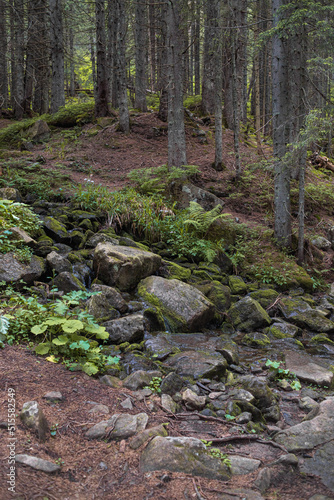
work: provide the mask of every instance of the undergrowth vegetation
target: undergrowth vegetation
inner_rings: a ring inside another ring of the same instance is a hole
[[[80,369],[89,375],[93,375],[104,370],[107,365],[117,364],[119,359],[117,356],[107,356],[102,353],[103,343],[109,336],[104,327],[98,325],[93,317],[84,309],[84,302],[90,297],[99,292],[90,292],[76,291],[63,295],[61,299],[47,301],[45,304],[41,304],[37,295],[31,294],[31,290],[27,288],[28,296],[16,290],[2,282],[0,285],[5,288],[0,292],[0,308],[2,323],[1,340],[6,340],[7,344],[12,344],[24,342],[29,344],[37,354],[48,355],[47,360],[55,363],[60,362],[64,363],[69,369],[74,370]]]

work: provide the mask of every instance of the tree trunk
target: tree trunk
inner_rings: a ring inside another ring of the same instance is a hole
[[[7,61],[6,57],[7,53],[7,37],[6,14],[6,8],[7,6],[5,0],[0,0],[0,66],[1,70],[0,75],[0,115],[1,113],[1,109],[8,109],[8,84]]]
[[[195,88],[195,95],[199,95],[200,93],[200,36],[200,9],[201,7],[200,0],[195,0],[195,29],[194,52],[194,66]]]
[[[159,70],[158,83],[157,85],[160,92],[160,99],[158,117],[161,121],[167,122],[168,118],[168,94],[167,90],[168,78],[167,51],[167,3],[162,3],[160,10],[160,32],[158,49],[158,59],[159,63],[158,66]]]
[[[51,54],[51,65],[52,69],[51,86],[51,113],[56,113],[60,107],[65,105],[64,80],[64,60],[63,37],[63,25],[62,4],[62,0],[49,0],[50,4],[50,13],[51,17],[50,30]]]
[[[291,175],[289,163],[285,161],[286,147],[289,137],[289,117],[288,80],[289,76],[288,71],[288,61],[286,43],[283,37],[276,34],[273,39],[272,46],[272,86],[273,124],[273,142],[275,161],[275,177],[274,188],[275,192],[274,196],[275,206],[275,237],[280,247],[289,247],[291,243],[290,194],[290,177]],[[280,20],[280,8],[283,2],[282,0],[273,0],[273,9],[274,27],[276,27]]]
[[[222,43],[221,20],[221,4],[220,0],[214,0],[215,2],[216,20],[217,18],[215,29],[216,29],[214,55],[215,53],[215,159],[214,168],[218,171],[223,170],[223,165],[222,156],[223,152],[222,131]]]
[[[180,32],[182,25],[180,14],[181,6],[181,0],[169,0],[167,11],[167,48],[168,78],[168,163],[169,167],[179,167],[187,164],[186,153],[186,146],[184,120],[183,97],[183,86],[182,77],[183,71],[182,64],[183,60],[182,53],[182,35]]]
[[[135,9],[135,65],[136,69],[135,80],[135,102],[134,107],[143,112],[147,111],[146,93],[147,81],[147,6],[144,0],[136,0]]]
[[[213,114],[215,110],[215,53],[214,55],[215,47],[215,40],[216,34],[215,29],[215,25],[217,17],[215,0],[206,0],[205,5],[205,20],[204,43],[203,68],[202,93],[202,109],[205,114]]]
[[[97,117],[109,116],[108,95],[108,88],[106,60],[106,46],[105,23],[105,13],[104,0],[95,0],[96,28],[96,76],[97,78],[95,108],[95,113]]]
[[[15,118],[20,119],[23,117],[24,109],[23,105],[24,97],[24,5],[23,0],[14,0],[13,8],[14,10],[13,14],[14,30],[14,38],[12,41],[15,47],[14,65],[11,70],[15,72],[15,92],[13,92],[13,99],[12,104]]]
[[[149,25],[150,59],[150,86],[153,92],[156,88],[156,28],[155,30],[156,23],[155,4],[155,0],[149,0]]]
[[[128,107],[127,89],[126,80],[126,33],[127,23],[124,0],[117,0],[119,19],[119,27],[117,37],[117,57],[118,91],[119,113],[119,130],[127,134],[130,132],[130,123]]]
[[[49,49],[50,45],[48,23],[48,4],[47,0],[36,0],[36,38],[35,61],[35,89],[33,99],[33,111],[39,114],[43,114],[49,112]]]

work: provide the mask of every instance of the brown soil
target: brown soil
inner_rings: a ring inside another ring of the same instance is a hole
[[[146,402],[134,401],[134,409],[125,411],[119,404],[132,392],[126,389],[113,389],[80,372],[71,372],[36,356],[25,348],[6,346],[1,353],[0,362],[1,396],[1,409],[0,418],[1,426],[0,499],[6,500],[11,498],[29,500],[41,499],[58,500],[116,500],[134,499],[175,500],[196,498],[210,500],[219,499],[224,492],[238,488],[251,488],[258,472],[243,476],[235,476],[228,482],[195,478],[185,474],[160,471],[143,474],[139,466],[140,449],[136,451],[131,450],[126,442],[88,441],[84,435],[86,430],[97,422],[104,420],[107,416],[89,414],[94,402],[104,404],[109,408],[110,414],[146,412],[149,416],[148,427],[169,421],[168,431],[170,436],[191,436],[208,440],[237,433],[235,426],[208,421],[177,420],[157,407],[156,411],[150,411]],[[33,455],[55,463],[60,458],[64,463],[60,472],[53,476],[19,464],[16,465],[16,495],[8,493],[6,485],[8,469],[8,433],[4,426],[7,420],[8,388],[14,388],[16,396],[16,453]],[[316,493],[331,496],[330,492],[315,477],[299,475],[292,467],[274,467],[272,469],[272,487],[264,494],[265,499],[306,500]],[[57,425],[56,437],[50,437],[43,443],[20,423],[19,413],[24,402],[36,400],[40,405],[50,425]],[[261,460],[261,468],[275,460],[285,452],[271,445],[246,440],[218,445],[223,453],[241,455]],[[61,391],[64,401],[50,405],[42,396],[52,390]],[[235,494],[236,499],[243,497]]]

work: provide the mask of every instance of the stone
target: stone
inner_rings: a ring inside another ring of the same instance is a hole
[[[223,356],[214,353],[206,354],[201,352],[191,351],[186,351],[175,355],[167,359],[166,364],[174,369],[179,376],[190,377],[196,380],[203,378],[212,378],[216,377],[220,378],[224,376],[227,366],[227,362]]]
[[[8,187],[3,187],[5,188],[0,188],[0,199],[11,200],[17,202],[22,202],[22,198],[18,190],[14,188]]]
[[[224,493],[221,494],[216,496],[216,500],[265,500],[263,496],[257,491],[251,489],[243,488],[233,488],[233,490],[224,489]]]
[[[113,245],[119,245],[119,241],[117,239],[110,236],[104,233],[96,233],[87,240],[86,245],[89,248],[94,248],[100,243],[109,243]]]
[[[105,375],[99,378],[100,382],[110,387],[115,388],[121,388],[122,386],[122,381],[116,377],[111,375]]]
[[[199,410],[203,409],[206,403],[206,397],[204,396],[199,396],[194,392],[190,389],[186,389],[182,394],[182,400],[185,404],[187,409],[194,410]]]
[[[26,231],[21,228],[17,227],[12,227],[8,230],[12,233],[9,236],[10,240],[21,241],[26,245],[32,248],[36,247],[37,243],[34,239],[30,237],[30,236]]]
[[[300,329],[296,326],[282,320],[280,321],[275,321],[269,328],[265,330],[265,333],[269,336],[267,337],[279,339],[290,337],[296,337],[298,334]]]
[[[66,226],[66,225],[52,217],[47,216],[49,217],[45,217],[44,222],[44,229],[47,235],[48,235],[54,240],[57,242],[61,243],[62,242],[66,243],[68,239],[68,232]]]
[[[120,406],[122,406],[122,408],[126,409],[131,410],[133,409],[133,405],[130,398],[126,398],[125,400],[120,403]]]
[[[177,200],[177,204],[179,209],[183,209],[189,207],[191,201],[194,201],[200,205],[207,211],[208,211],[219,205],[223,206],[226,203],[212,193],[196,186],[194,184],[187,182],[189,183],[175,183],[173,187],[173,195]]]
[[[321,236],[317,236],[317,237],[312,239],[311,242],[315,247],[321,250],[327,251],[332,248],[332,243],[326,238]]]
[[[321,311],[312,309],[300,313],[296,313],[292,318],[293,322],[297,324],[299,327],[308,329],[315,332],[330,333],[334,333],[334,322],[330,320],[323,315]]]
[[[267,384],[265,379],[260,378],[255,376],[248,375],[240,377],[240,382],[243,387],[254,396],[256,406],[261,409],[265,409],[276,403],[276,399],[272,391]]]
[[[311,306],[301,297],[282,297],[280,300],[278,305],[285,319],[291,319],[303,312],[311,310]]]
[[[314,400],[311,398],[307,396],[300,398],[299,403],[298,401],[299,408],[307,412],[309,412],[316,408],[319,410],[319,403],[318,403]]]
[[[90,414],[106,414],[106,415],[110,413],[109,410],[109,409],[106,405],[100,404],[96,404],[87,412]]]
[[[334,477],[333,473],[334,467],[334,443],[332,437],[332,441],[327,443],[320,447],[315,450],[312,457],[306,457],[300,462],[299,467],[300,472],[308,474],[316,475],[320,477],[323,484],[333,492],[334,492]]]
[[[164,410],[168,413],[173,413],[174,415],[177,411],[177,405],[170,395],[166,394],[162,394],[161,397],[161,405]]]
[[[261,493],[263,493],[270,487],[271,481],[271,473],[270,468],[266,467],[262,469],[261,469],[256,479],[253,484],[255,487],[259,489]]]
[[[238,456],[229,455],[229,459],[231,463],[230,469],[231,468],[232,475],[239,475],[248,474],[253,472],[258,469],[261,464],[261,461],[259,460]]]
[[[144,334],[144,317],[142,313],[137,313],[112,320],[102,323],[106,330],[109,334],[109,343],[120,344],[126,342],[132,343],[143,340]]]
[[[104,285],[100,285],[94,284],[91,288],[91,292],[100,292],[96,295],[93,295],[89,300],[87,304],[88,308],[88,312],[97,318],[101,318],[107,316],[110,308],[114,308],[123,314],[127,312],[128,306],[126,302],[121,295],[115,288]]]
[[[238,276],[232,275],[230,276],[229,277],[229,287],[233,295],[243,295],[247,293],[247,286],[243,279]]]
[[[159,268],[161,264],[161,257],[155,254],[137,248],[115,245],[108,243],[99,243],[95,249],[93,264],[95,273],[97,278],[102,280],[106,285],[118,287],[122,291],[127,291],[133,289],[142,279],[155,273]]]
[[[50,138],[51,131],[46,121],[42,120],[38,120],[26,130],[25,135],[27,139],[28,137],[31,141],[38,142],[42,142]]]
[[[80,290],[84,291],[86,290],[84,285],[74,274],[70,272],[64,271],[59,274],[50,282],[52,286],[57,288],[59,291],[63,291],[64,293],[68,293],[72,291],[80,291]]]
[[[174,347],[171,341],[171,335],[166,333],[160,333],[156,334],[145,334],[145,350],[151,355],[149,356],[154,356],[157,360],[162,361],[168,357],[171,354],[178,352],[178,348]]]
[[[144,450],[140,458],[140,468],[142,472],[146,472],[160,470],[166,470],[172,472],[178,472],[225,481],[230,479],[231,473],[228,467],[220,459],[212,457],[202,442],[198,439],[186,437],[165,437],[157,436],[150,442]]]
[[[331,397],[320,403],[319,414],[311,420],[307,420],[280,432],[273,439],[278,443],[286,447],[287,451],[295,452],[303,450],[310,450],[317,446],[322,445],[334,439],[334,397]]]
[[[34,469],[44,471],[42,472],[53,473],[58,471],[61,469],[60,465],[55,464],[46,460],[36,457],[25,454],[17,454],[15,457],[15,462],[23,464],[31,467]]]
[[[25,264],[17,260],[13,252],[9,252],[5,254],[0,254],[0,281],[11,282],[16,282],[22,280],[29,285],[36,281],[40,279],[45,272],[46,267],[43,259],[34,255],[32,256],[29,264]]]
[[[182,378],[174,372],[171,372],[165,377],[163,379],[160,386],[161,394],[165,394],[167,395],[174,396],[177,392],[181,392],[180,391],[184,385],[184,382]]]
[[[43,397],[45,399],[50,402],[55,403],[62,401],[63,399],[62,393],[58,391],[49,391],[51,392],[47,392]]]
[[[72,272],[72,265],[70,261],[66,258],[60,255],[57,252],[53,251],[47,255],[46,258],[47,263],[51,269],[55,270],[57,273],[66,272]]]
[[[133,391],[135,391],[149,385],[153,378],[156,377],[160,378],[162,375],[160,371],[150,371],[138,370],[140,371],[135,371],[123,380],[123,386]]]
[[[191,270],[187,268],[181,266],[173,262],[165,261],[163,259],[162,263],[167,266],[167,276],[165,276],[169,279],[177,279],[182,281],[186,281],[190,278],[191,274]]]
[[[148,421],[148,417],[146,413],[141,413],[136,415],[122,414],[115,414],[108,420],[102,421],[96,424],[87,431],[85,435],[89,439],[100,439],[107,438],[111,440],[119,440],[126,439],[145,429]]]
[[[169,435],[168,434],[165,423],[160,425],[156,426],[145,430],[135,436],[131,439],[129,444],[130,448],[136,450],[150,439],[157,436],[167,437]]]
[[[264,334],[260,332],[250,332],[243,337],[242,342],[243,344],[248,345],[254,347],[260,347],[269,346],[270,344],[270,340],[267,335]]]
[[[270,325],[272,321],[269,316],[259,303],[255,300],[248,296],[247,296],[242,299],[231,306],[227,313],[230,321],[237,330],[248,332],[254,331],[258,328],[265,327]]]
[[[279,295],[275,290],[271,289],[265,289],[263,290],[257,290],[250,293],[250,297],[259,302],[261,306],[265,309],[266,309],[271,306],[275,302]]]
[[[23,424],[27,427],[35,432],[41,441],[45,441],[48,435],[49,430],[49,426],[47,421],[42,410],[39,405],[37,401],[30,401],[24,403],[22,409],[20,413],[20,418]]]
[[[192,286],[175,279],[170,280],[156,276],[150,276],[139,283],[138,290],[138,294],[147,302],[157,307],[165,318],[172,331],[194,332],[202,327],[207,325],[214,317],[215,308],[211,302],[198,290]]]
[[[249,412],[242,412],[241,414],[236,417],[235,422],[239,424],[246,424],[252,420],[252,414]]]
[[[319,385],[324,386],[330,387],[332,383],[334,377],[334,373],[332,371],[328,370],[317,363],[316,362],[313,357],[303,353],[298,353],[294,351],[285,351],[285,364],[287,369],[296,374],[297,377],[306,382]]]
[[[239,349],[237,344],[231,340],[225,341],[222,336],[221,339],[221,343],[218,343],[216,347],[217,352],[221,353],[230,365],[231,364],[238,365],[239,363]]]

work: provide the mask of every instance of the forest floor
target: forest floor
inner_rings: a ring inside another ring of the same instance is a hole
[[[207,422],[200,428],[186,427],[183,422],[164,412],[158,405],[152,412],[145,402],[134,401],[134,410],[125,410],[119,405],[132,392],[126,389],[112,389],[83,373],[67,371],[65,367],[47,362],[23,347],[7,345],[0,353],[1,406],[0,419],[1,442],[0,483],[0,499],[49,500],[126,500],[184,500],[196,499],[203,500],[253,498],[244,496],[240,488],[251,488],[258,472],[242,476],[235,476],[227,483],[178,473],[153,472],[142,474],[139,465],[139,452],[131,450],[126,442],[87,441],[84,437],[85,431],[94,424],[104,419],[105,415],[90,413],[95,403],[107,405],[111,414],[146,412],[149,416],[148,427],[167,422],[170,436],[193,436],[209,440],[212,435],[223,436],[233,431],[233,426],[216,422]],[[167,162],[167,135],[164,125],[154,113],[132,115],[131,135],[126,136],[116,131],[116,124],[106,127],[93,136],[88,133],[95,125],[86,125],[78,138],[57,130],[46,144],[35,145],[28,158],[33,159],[43,155],[45,161],[40,167],[51,172],[60,170],[69,176],[73,184],[86,183],[88,179],[116,190],[131,184],[126,175],[133,169],[158,166]],[[226,130],[223,137],[225,171],[217,172],[213,169],[214,151],[213,129],[208,126],[200,126],[206,132],[207,142],[203,143],[201,137],[193,136],[193,128],[187,128],[187,147],[188,163],[198,165],[201,172],[195,181],[201,188],[211,188],[226,201],[225,210],[249,225],[258,224],[272,225],[272,206],[260,208],[257,202],[259,185],[266,186],[268,200],[273,200],[273,185],[268,181],[270,174],[263,170],[247,183],[236,185],[233,146],[233,132]],[[15,388],[17,415],[25,401],[37,400],[48,421],[56,430],[55,436],[42,443],[16,420],[16,453],[27,453],[62,464],[61,472],[52,476],[21,465],[16,465],[16,495],[8,493],[6,484],[7,464],[6,419],[6,404],[8,397],[8,388]],[[303,476],[290,466],[284,472],[273,465],[271,486],[262,497],[268,500],[305,500],[316,494],[332,496],[316,476]],[[259,459],[264,463],[273,462],[283,452],[270,445],[254,441],[239,443],[231,441],[228,445],[220,447],[222,451]],[[263,154],[259,155],[253,138],[246,144],[242,142],[240,150],[243,169],[270,157],[270,146],[263,144]],[[49,391],[61,391],[63,402],[50,404],[42,397]],[[310,215],[309,222],[314,225],[329,217],[320,208],[316,218]],[[238,196],[228,196],[236,192],[243,189],[242,202]],[[9,124],[10,120],[0,120],[0,128]],[[328,258],[332,267],[332,253]],[[156,128],[160,135],[155,136]]]

